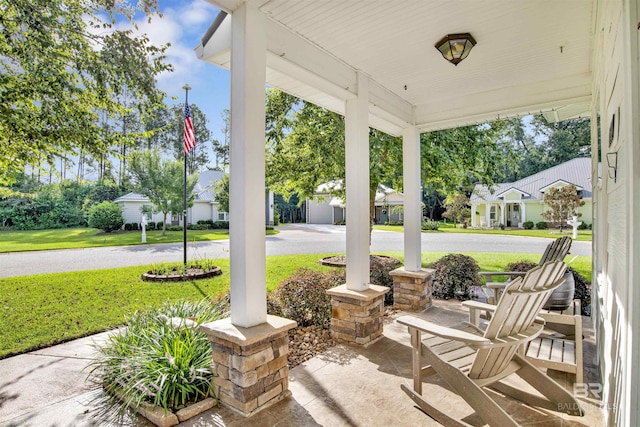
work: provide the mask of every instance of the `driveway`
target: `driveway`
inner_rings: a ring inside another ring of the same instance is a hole
[[[0,277],[8,277],[35,274],[112,268],[141,265],[163,262],[178,262],[182,260],[182,243],[128,246],[8,253],[0,254]],[[422,252],[485,252],[508,253],[542,253],[550,240],[544,238],[482,234],[433,233],[422,233]],[[295,224],[279,227],[280,234],[266,237],[266,255],[279,255],[346,252],[346,230],[345,226]],[[188,245],[188,259],[208,257],[212,259],[229,257],[229,240],[201,242]],[[403,233],[373,230],[371,252],[403,251]],[[591,256],[591,242],[573,242],[571,254]]]

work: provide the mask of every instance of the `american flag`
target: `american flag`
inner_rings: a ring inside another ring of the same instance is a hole
[[[188,104],[185,104],[184,134],[184,149],[185,155],[188,155],[189,151],[195,147],[195,142],[194,129],[189,107]]]

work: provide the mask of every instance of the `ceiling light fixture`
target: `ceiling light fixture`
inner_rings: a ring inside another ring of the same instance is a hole
[[[475,39],[468,33],[464,33],[460,34],[450,34],[444,37],[434,45],[446,60],[456,65],[468,56],[471,50],[476,44]]]

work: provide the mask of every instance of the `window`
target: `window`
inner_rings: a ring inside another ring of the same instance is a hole
[[[496,206],[490,206],[490,220],[496,220]]]
[[[218,217],[216,218],[220,221],[226,221],[228,220],[227,217],[228,214],[225,212],[218,212]]]

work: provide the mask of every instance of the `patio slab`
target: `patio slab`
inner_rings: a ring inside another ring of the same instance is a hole
[[[400,389],[401,384],[412,385],[410,341],[406,328],[394,321],[399,314],[385,318],[384,337],[367,348],[339,345],[291,370],[289,377],[291,396],[248,419],[226,408],[214,408],[181,424],[189,427],[222,426],[435,426],[439,424],[414,407],[413,402]],[[114,425],[92,416],[96,411],[92,400],[96,395],[84,381],[87,373],[83,370],[91,356],[90,342],[105,336],[98,335],[27,354],[0,360],[0,426],[105,426]],[[585,426],[604,425],[598,399],[582,400],[586,417],[572,417],[543,408],[533,408],[495,392],[490,392],[520,424],[527,426]],[[479,416],[438,377],[432,377],[424,386],[424,391],[439,407],[473,425],[484,425]],[[466,312],[457,301],[433,300],[435,305],[418,316],[446,326],[466,319]],[[585,374],[586,382],[598,382],[598,370],[595,365],[595,350],[590,318],[584,318],[585,334],[584,346]],[[140,417],[130,417],[122,426],[151,427],[150,423]],[[571,390],[571,374],[551,372],[552,377]],[[511,386],[536,392],[514,376]]]

